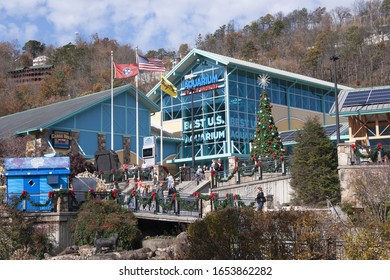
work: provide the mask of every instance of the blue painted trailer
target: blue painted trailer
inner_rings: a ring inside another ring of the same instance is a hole
[[[49,197],[49,193],[61,189],[66,189],[69,185],[70,163],[69,157],[37,157],[33,158],[5,158],[4,164],[6,180],[7,200],[8,204],[12,204],[17,203],[17,208],[22,211],[34,212],[39,211],[51,211],[52,207],[52,203]],[[24,197],[26,199],[20,199]]]

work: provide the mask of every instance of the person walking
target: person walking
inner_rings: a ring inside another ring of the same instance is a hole
[[[256,201],[258,206],[257,207],[257,211],[262,211],[264,203],[266,202],[266,199],[264,195],[263,189],[260,187],[259,186],[258,191],[256,198]]]

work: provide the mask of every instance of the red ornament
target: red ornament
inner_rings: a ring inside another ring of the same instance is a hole
[[[210,195],[210,199],[217,199],[217,197],[215,193],[211,193]]]
[[[104,174],[103,170],[100,170],[99,172],[101,175]]]
[[[111,194],[114,199],[117,197],[117,190],[113,189],[115,190],[112,190]]]
[[[351,147],[353,151],[356,151],[356,145],[355,144],[351,144]]]
[[[135,196],[136,195],[136,191],[133,189],[131,192],[131,196]]]
[[[272,128],[271,124],[270,126],[268,126],[269,129],[273,129]]]
[[[27,194],[27,192],[28,191],[24,190],[22,192],[22,197],[25,198],[26,198]]]
[[[260,130],[258,128],[257,133],[260,133]]]
[[[122,171],[124,172],[128,169],[128,165],[124,164],[123,166],[122,164]]]
[[[54,196],[54,192],[53,191],[49,191],[48,193],[48,197],[51,198]]]
[[[382,149],[383,147],[381,143],[378,143],[377,146],[379,149]]]
[[[270,149],[267,150],[269,154],[271,151]]]
[[[95,190],[93,189],[91,189],[89,190],[91,194],[94,194],[95,192]]]
[[[110,171],[111,174],[113,174],[115,170],[112,168]]]
[[[238,171],[238,166],[235,166],[234,169],[234,171]]]

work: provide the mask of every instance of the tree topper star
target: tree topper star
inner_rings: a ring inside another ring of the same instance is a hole
[[[258,85],[262,87],[264,90],[267,87],[270,82],[270,77],[266,74],[261,74],[263,75],[259,75],[259,77],[257,79]]]

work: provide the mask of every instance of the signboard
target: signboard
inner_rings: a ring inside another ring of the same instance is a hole
[[[70,141],[72,140],[72,136],[71,136],[69,131],[53,131],[53,133],[51,135],[52,143],[54,148],[70,149]]]
[[[226,130],[224,114],[220,114],[215,114],[207,116],[198,116],[194,117],[194,143],[199,143],[204,142],[204,143],[226,141]],[[192,143],[192,133],[191,120],[187,119],[183,121],[183,132],[184,144],[187,145]]]
[[[156,164],[156,140],[155,136],[146,136],[148,137],[144,137],[143,142],[142,157],[147,166],[152,166]]]

